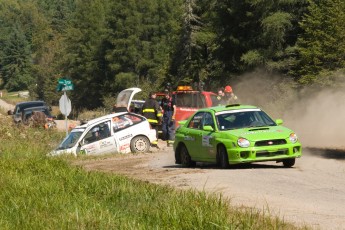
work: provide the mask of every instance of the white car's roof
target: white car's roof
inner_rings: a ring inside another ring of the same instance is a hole
[[[85,128],[93,124],[100,122],[100,121],[109,119],[114,117],[117,116],[129,113],[127,112],[122,112],[118,113],[114,113],[106,115],[93,119],[82,125],[75,127],[78,128],[83,127]]]

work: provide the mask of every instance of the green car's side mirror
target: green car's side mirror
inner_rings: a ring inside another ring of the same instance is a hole
[[[212,126],[206,125],[208,126],[204,126],[203,129],[205,131],[213,132],[214,130]]]
[[[278,119],[275,121],[277,125],[282,125],[283,124],[283,120],[282,119]]]
[[[187,120],[180,120],[182,121],[178,121],[178,123],[181,127],[182,126],[186,123]]]

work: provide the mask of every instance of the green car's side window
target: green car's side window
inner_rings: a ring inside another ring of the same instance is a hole
[[[202,127],[202,121],[204,113],[205,112],[202,112],[195,114],[191,120],[190,121],[188,125],[188,128],[197,129],[201,129]]]
[[[206,126],[211,126],[214,130],[215,128],[215,126],[213,118],[211,113],[205,113],[204,116],[203,123],[203,127]]]

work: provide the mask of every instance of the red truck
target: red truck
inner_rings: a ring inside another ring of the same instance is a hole
[[[177,127],[179,121],[186,119],[199,109],[207,107],[216,106],[218,102],[216,94],[212,92],[195,90],[190,86],[178,86],[176,91],[172,91],[172,96],[176,104],[176,112],[175,116],[176,126]],[[157,98],[159,101],[164,97],[164,93],[157,93]]]

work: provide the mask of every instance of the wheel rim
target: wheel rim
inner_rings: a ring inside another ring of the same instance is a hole
[[[147,141],[143,138],[138,138],[135,142],[134,146],[135,148],[138,152],[142,152],[146,151],[146,150],[148,146],[148,145]]]

